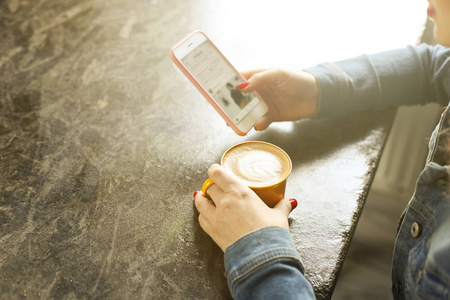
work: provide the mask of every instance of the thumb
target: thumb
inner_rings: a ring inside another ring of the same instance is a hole
[[[243,92],[248,93],[263,88],[269,84],[271,84],[276,80],[276,76],[278,75],[276,70],[263,70],[259,72],[257,72],[252,74],[250,78],[248,78],[248,85],[247,85],[240,90]]]
[[[254,127],[256,131],[260,131],[264,130],[271,124],[271,120],[270,120],[268,115],[265,115],[264,117],[257,122],[256,122]]]
[[[287,198],[283,199],[276,204],[273,209],[281,211],[281,212],[287,216],[288,216],[290,212],[296,208],[298,203],[296,199],[293,198],[289,199],[285,199]]]

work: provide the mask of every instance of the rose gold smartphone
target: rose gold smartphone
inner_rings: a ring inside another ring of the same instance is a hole
[[[174,63],[193,84],[236,133],[243,136],[267,113],[267,106],[256,92],[250,93],[243,93],[235,86],[246,81],[242,75],[237,71],[203,32],[199,31],[195,31],[172,48],[170,52],[170,57]]]

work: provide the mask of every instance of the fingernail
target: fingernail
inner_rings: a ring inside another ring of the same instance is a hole
[[[297,207],[298,203],[296,199],[294,198],[290,199],[289,201],[291,205],[291,211],[295,209]]]
[[[194,194],[194,199],[198,193],[198,192],[197,190]]]
[[[245,82],[241,83],[236,86],[238,89],[242,89],[248,86],[250,84],[248,82]]]

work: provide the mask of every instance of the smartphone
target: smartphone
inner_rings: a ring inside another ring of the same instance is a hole
[[[195,31],[173,47],[170,51],[170,57],[174,63],[193,84],[208,101],[226,122],[238,135],[246,135],[250,129],[254,127],[255,123],[267,113],[268,107],[256,92],[250,93],[243,93],[235,86],[246,81],[245,79],[222,54],[207,36],[201,31]]]

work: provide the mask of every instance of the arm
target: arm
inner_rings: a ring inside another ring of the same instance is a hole
[[[446,69],[445,64],[450,51],[447,47],[421,45],[416,47],[410,46],[406,48],[370,55],[366,55],[334,63],[326,63],[306,70],[315,76],[320,87],[320,101],[318,117],[338,117],[350,112],[371,109],[380,110],[392,106],[422,104],[429,102],[438,102],[444,105],[448,104],[448,97],[444,85],[444,78],[447,74],[448,64]]]
[[[296,250],[292,239],[288,231],[279,227],[267,227],[248,234],[238,240],[227,248],[225,254],[225,265],[229,287],[234,299],[316,299],[311,284],[304,278],[302,264],[300,256]]]
[[[209,193],[214,203],[212,203],[199,192],[195,193],[195,205],[199,213],[199,223],[204,230],[217,244],[225,253],[225,264],[230,291],[236,299],[297,299],[306,294],[310,300],[315,297],[312,288],[303,275],[303,270],[300,256],[296,250],[291,236],[289,232],[288,215],[295,206],[296,201],[281,200],[274,208],[269,208],[254,192],[225,169],[218,165],[212,165],[207,172],[214,183],[209,189]]]
[[[242,73],[248,80],[249,85],[241,90],[245,92],[258,91],[269,107],[269,113],[255,125],[255,130],[265,130],[271,122],[280,121],[291,121],[304,118],[321,117],[340,117],[352,112],[372,109],[381,110],[390,106],[424,104],[428,102],[436,102],[447,105],[450,93],[450,81],[450,62],[447,58],[450,54],[450,49],[440,46],[433,46],[422,45],[371,55],[366,55],[334,63],[326,63],[295,73],[282,70],[257,70]]]

